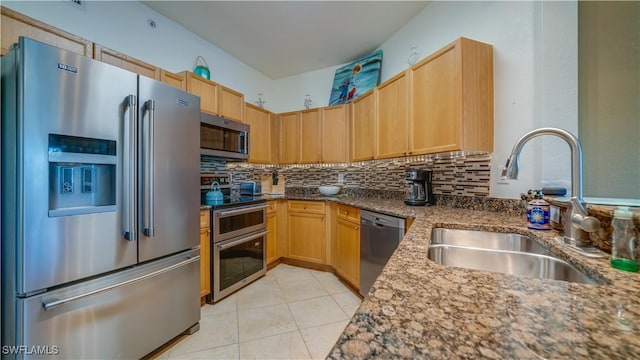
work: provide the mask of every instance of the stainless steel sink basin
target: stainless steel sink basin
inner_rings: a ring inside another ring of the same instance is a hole
[[[433,228],[428,254],[429,259],[439,264],[475,270],[479,270],[557,280],[595,285],[598,283],[578,270],[567,262],[550,255],[548,249],[529,237],[517,234],[438,228]]]
[[[566,262],[560,259],[546,255],[522,253],[510,251],[494,250],[467,247],[444,245],[430,245],[428,253],[428,258],[439,264],[469,269],[502,273],[565,281],[595,285],[598,283],[582,273]]]
[[[431,244],[439,244],[469,247],[498,250],[513,251],[538,254],[549,254],[548,249],[529,237],[520,234],[492,232],[441,228],[433,228],[431,235]]]

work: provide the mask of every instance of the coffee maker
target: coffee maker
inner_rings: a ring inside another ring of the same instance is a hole
[[[434,203],[432,189],[432,171],[426,169],[408,168],[405,172],[405,179],[410,181],[409,187],[405,204],[415,206],[431,205]]]

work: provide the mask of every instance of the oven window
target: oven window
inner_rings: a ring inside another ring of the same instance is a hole
[[[219,257],[220,261],[219,265],[220,279],[220,292],[235,284],[241,281],[245,278],[262,270],[264,266],[264,246],[265,236],[248,241],[220,251]]]
[[[255,211],[231,216],[220,217],[218,220],[218,230],[220,235],[226,234],[234,231],[243,229],[248,228],[254,226],[263,224],[264,218],[264,209],[260,209]]]

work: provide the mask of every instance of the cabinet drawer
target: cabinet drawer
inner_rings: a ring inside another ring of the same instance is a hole
[[[267,204],[267,208],[266,210],[268,215],[276,212],[277,210],[277,201],[273,200],[274,201],[267,201],[266,206]]]
[[[359,209],[354,207],[343,205],[338,205],[337,210],[337,217],[344,220],[357,224],[360,222]]]
[[[201,210],[200,213],[200,228],[202,229],[204,228],[209,229],[210,225],[210,210]]]
[[[325,203],[322,201],[288,201],[288,210],[294,212],[316,213],[321,214],[325,214]]]

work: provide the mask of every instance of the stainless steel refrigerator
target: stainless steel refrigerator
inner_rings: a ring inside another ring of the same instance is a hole
[[[54,355],[60,358],[140,358],[184,331],[196,330],[200,319],[199,194],[199,98],[154,80],[26,38],[21,39],[2,60],[2,358],[33,358]]]

